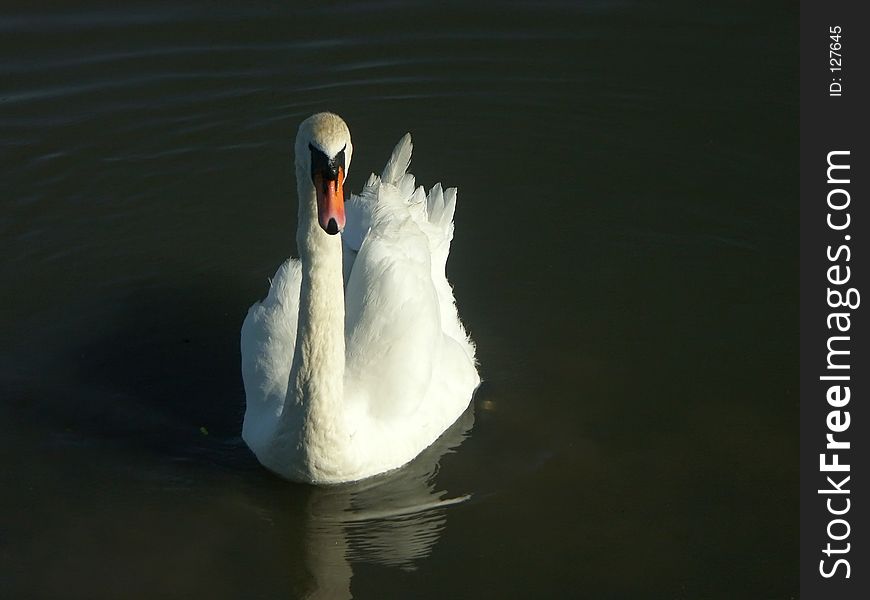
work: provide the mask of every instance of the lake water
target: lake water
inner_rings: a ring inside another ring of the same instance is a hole
[[[1,597],[418,598],[786,598],[797,597],[798,28],[796,3],[577,2],[431,4],[422,2],[300,3],[51,4],[0,8],[0,433],[0,592]],[[287,483],[262,470],[239,437],[244,399],[239,367],[238,332],[248,306],[263,295],[278,263],[295,252],[295,190],[290,152],[299,121],[325,108],[340,113],[350,125],[356,150],[347,188],[358,190],[407,130],[415,136],[413,171],[421,184],[459,186],[457,229],[448,268],[463,320],[477,343],[483,383],[462,420],[417,461],[396,473],[357,484],[322,489]]]

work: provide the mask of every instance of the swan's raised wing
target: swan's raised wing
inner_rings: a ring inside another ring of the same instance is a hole
[[[343,244],[349,249],[355,252],[359,251],[363,241],[372,223],[372,215],[378,200],[379,190],[382,183],[386,183],[396,188],[401,196],[409,199],[414,191],[414,176],[407,173],[413,147],[410,134],[405,134],[395,148],[380,177],[372,173],[359,195],[352,194],[345,207],[346,211],[346,226],[342,234]]]
[[[398,204],[398,191],[389,184],[382,183],[378,193],[378,202],[372,214],[372,224],[362,243],[348,280],[346,291],[346,393],[364,396],[369,412],[381,420],[394,416],[406,416],[414,412],[426,395],[432,375],[432,352],[439,347],[441,332],[437,293],[431,279],[431,266],[428,240],[408,213],[407,209]]]
[[[347,394],[356,394],[366,403],[368,411],[382,419],[411,414],[431,392],[434,369],[463,360],[472,365],[474,351],[458,319],[451,289],[446,279],[444,270],[452,234],[456,192],[454,188],[443,191],[438,184],[426,195],[423,188],[414,188],[414,176],[407,173],[412,149],[410,135],[406,135],[398,143],[380,177],[372,174],[360,195],[352,196],[347,205],[347,225],[343,235],[345,254],[347,363],[345,380]]]
[[[401,198],[410,199],[414,192],[414,177],[406,172],[409,165],[412,151],[411,135],[406,133],[396,146],[381,175],[371,174],[359,195],[352,193],[345,206],[346,214],[346,225],[342,234],[343,250],[344,280],[346,286],[358,252],[372,225],[372,216],[377,205],[382,183],[394,187]]]
[[[456,199],[456,188],[442,189],[440,183],[435,185],[427,195],[422,187],[415,188],[415,177],[408,172],[413,146],[410,134],[405,134],[395,147],[380,176],[371,174],[359,195],[353,193],[346,204],[347,224],[342,234],[346,284],[356,256],[373,223],[373,216],[378,206],[391,205],[402,213],[406,211],[428,239],[435,274],[440,274],[444,279],[444,269],[454,228],[453,221]]]

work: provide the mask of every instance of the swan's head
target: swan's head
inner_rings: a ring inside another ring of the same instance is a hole
[[[302,122],[299,128],[295,144],[296,162],[298,176],[306,178],[315,191],[318,222],[325,232],[333,236],[345,227],[343,186],[352,157],[352,146],[349,130],[345,122],[335,114],[324,112],[313,115]]]

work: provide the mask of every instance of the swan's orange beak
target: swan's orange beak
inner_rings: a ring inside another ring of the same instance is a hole
[[[344,169],[340,166],[337,171],[337,177],[333,179],[326,178],[322,172],[317,172],[314,176],[318,213],[319,224],[327,234],[333,235],[344,229],[346,223],[343,191]]]

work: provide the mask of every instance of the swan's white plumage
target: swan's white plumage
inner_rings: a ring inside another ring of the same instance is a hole
[[[341,238],[341,254],[336,276],[344,281],[344,362],[339,397],[323,402],[294,382],[305,358],[296,355],[300,347],[313,356],[318,356],[318,327],[325,329],[333,325],[312,320],[306,327],[311,343],[296,344],[306,258],[287,260],[273,277],[267,298],[251,306],[241,334],[242,368],[247,400],[243,437],[264,465],[287,478],[320,483],[356,480],[402,466],[435,441],[463,412],[480,380],[475,365],[475,349],[458,317],[452,291],[444,271],[452,237],[456,190],[435,186],[428,194],[416,187],[413,175],[407,173],[412,149],[410,134],[402,137],[380,176],[372,175],[359,195],[353,195],[346,204],[347,224]],[[307,234],[301,221],[299,235],[312,237],[312,280],[329,253],[325,248],[333,241],[314,228]],[[319,373],[315,364],[310,379],[327,379],[336,373]],[[297,138],[297,179],[305,176],[298,154],[301,146]],[[303,217],[305,185],[300,182],[300,221]]]

